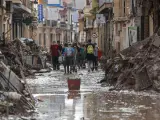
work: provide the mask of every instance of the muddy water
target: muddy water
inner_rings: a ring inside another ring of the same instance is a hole
[[[68,91],[67,80],[68,76],[64,76],[62,72],[55,72],[43,74],[37,74],[37,79],[28,80],[35,97],[39,100],[37,107],[37,113],[32,116],[38,120],[160,120],[160,104],[159,99],[160,101],[159,95],[143,93],[138,93],[125,91],[121,92],[108,92],[107,86],[106,88],[102,88],[97,82],[102,79],[104,75],[101,71],[88,74],[86,71],[81,71],[77,74],[81,77],[81,91]]]

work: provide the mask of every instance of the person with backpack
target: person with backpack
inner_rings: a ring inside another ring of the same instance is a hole
[[[52,60],[53,70],[59,70],[59,63],[58,59],[60,54],[60,49],[58,44],[54,41],[53,42],[50,48],[51,56],[52,56]]]
[[[71,69],[72,61],[74,53],[74,50],[71,46],[71,44],[68,45],[66,42],[64,51],[65,61],[64,66],[65,70],[65,74],[68,73],[68,74],[71,73]]]
[[[92,69],[93,72],[93,68],[94,54],[94,47],[95,49],[94,44],[91,43],[91,38],[89,41],[88,39],[88,44],[86,46],[86,58],[88,62],[88,71],[89,73]]]

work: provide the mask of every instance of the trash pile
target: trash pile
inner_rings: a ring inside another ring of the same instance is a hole
[[[26,82],[25,78],[30,75],[34,75],[35,74],[31,71],[34,69],[35,70],[40,70],[46,67],[45,64],[45,57],[46,52],[41,50],[36,44],[33,40],[25,39],[15,39],[14,41],[10,41],[4,45],[0,45],[0,114],[6,114],[4,113],[12,114],[27,113],[28,110],[34,110],[35,102],[35,100],[31,93],[28,85]]]
[[[1,61],[0,64],[0,114],[7,114],[5,113],[12,114],[27,113],[28,110],[34,110],[35,100],[30,91],[29,87],[26,82],[25,79],[21,79],[10,69]]]
[[[7,62],[5,64],[9,65],[11,70],[17,74],[20,78],[24,78],[25,77],[34,74],[29,70],[34,69],[42,69],[44,65],[42,65],[42,63],[38,66],[39,65],[35,66],[33,64],[33,55],[38,58],[39,58],[39,55],[43,53],[42,52],[39,48],[34,41],[30,41],[26,39],[22,40],[18,39],[13,40],[15,41],[11,41],[4,46],[2,46],[1,45],[0,50],[5,57]]]
[[[109,90],[114,90],[133,89],[139,91],[148,89],[152,89],[157,91],[160,92],[160,47],[160,36],[157,35],[159,34],[154,34],[154,35],[142,41],[136,43],[132,46],[124,50],[116,57],[112,59],[110,59],[102,58],[101,62],[104,70],[105,72],[105,78],[100,82],[106,82],[110,85],[114,85],[114,88],[113,88]]]

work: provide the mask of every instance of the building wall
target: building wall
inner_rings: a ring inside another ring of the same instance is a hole
[[[154,32],[154,28],[153,15],[150,15],[149,18],[149,36],[152,36]]]
[[[40,27],[38,28],[36,34],[37,32],[36,38],[35,38],[37,42],[40,46],[46,48],[49,52],[50,48],[50,44],[51,45],[53,41],[57,41],[57,38],[55,38],[59,36],[56,36],[55,29],[53,29],[42,27]]]
[[[113,31],[114,37],[113,36],[114,40],[112,41],[116,43],[113,43],[114,47],[115,50],[116,48],[117,53],[126,48],[129,47],[129,42],[128,31],[128,27],[133,26],[135,26],[134,21],[133,19],[132,21],[132,18],[127,17],[130,16],[131,12],[131,7],[132,5],[131,0],[114,0],[114,5],[113,9],[114,13],[114,17],[113,19],[115,20],[114,25],[114,33]]]
[[[4,36],[6,40],[6,42],[11,39],[11,30],[10,32],[11,27],[10,24],[11,26],[11,21],[12,19],[10,15],[11,14],[6,14],[6,10],[4,9],[6,6],[5,1],[3,0],[1,0],[0,4],[1,2],[2,4],[0,7],[0,36],[2,40],[2,35],[3,31],[5,34],[6,32],[8,33],[4,35],[6,36]]]

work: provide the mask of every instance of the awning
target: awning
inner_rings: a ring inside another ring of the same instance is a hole
[[[31,14],[29,13],[31,13],[31,9],[30,9],[25,6],[21,4],[17,4],[16,6],[14,3],[13,7],[15,10],[27,13]]]
[[[5,0],[8,1],[12,1],[12,3],[18,4],[22,4],[22,1],[20,0]]]

